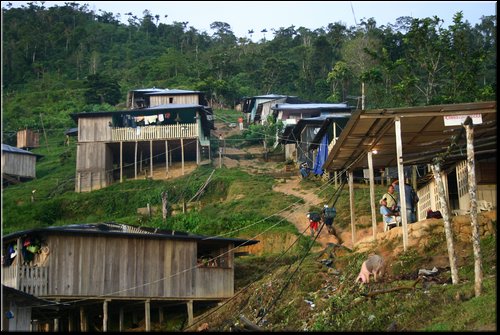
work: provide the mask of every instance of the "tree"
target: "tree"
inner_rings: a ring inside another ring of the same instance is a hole
[[[117,81],[107,76],[97,73],[87,76],[85,83],[86,89],[84,94],[85,100],[87,104],[102,104],[107,103],[111,105],[115,105],[121,101],[121,97],[120,86]]]

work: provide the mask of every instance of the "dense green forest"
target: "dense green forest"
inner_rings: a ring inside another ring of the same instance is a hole
[[[336,21],[314,30],[292,26],[273,30],[274,37],[255,42],[245,37],[236,38],[227,22],[214,22],[210,25],[212,34],[198,31],[186,22],[160,23],[160,16],[145,9],[141,18],[128,13],[128,24],[120,23],[120,14],[103,11],[94,12],[87,6],[68,1],[63,6],[45,7],[43,2],[31,2],[17,9],[3,1],[3,55],[3,143],[15,144],[15,131],[25,127],[40,129],[44,125],[49,131],[75,126],[68,114],[77,112],[107,110],[123,108],[128,90],[149,87],[190,89],[204,92],[215,108],[234,107],[242,97],[270,93],[294,95],[313,102],[346,102],[358,108],[361,88],[365,86],[366,108],[375,108],[494,100],[496,95],[496,16],[483,16],[475,26],[464,20],[461,11],[455,14],[453,23],[446,28],[439,17],[423,18],[400,17],[394,24],[378,26],[374,19],[363,20],[357,26],[349,27]]]

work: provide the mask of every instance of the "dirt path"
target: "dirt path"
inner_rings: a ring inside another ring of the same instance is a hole
[[[286,218],[296,226],[299,232],[304,232],[305,236],[310,236],[310,230],[306,229],[309,225],[308,220],[306,216],[310,206],[316,206],[321,207],[324,201],[311,191],[309,190],[303,190],[300,185],[300,177],[295,177],[290,179],[287,179],[285,183],[279,183],[274,186],[273,190],[275,191],[293,195],[304,200],[304,204],[298,204],[293,207],[290,212],[291,212]],[[326,227],[323,227],[316,241],[322,245],[323,249],[327,247],[328,243],[339,243],[336,237],[328,233]],[[337,226],[336,228],[338,233],[340,233]]]

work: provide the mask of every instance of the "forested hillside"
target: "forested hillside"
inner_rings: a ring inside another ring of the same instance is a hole
[[[274,29],[272,37],[255,42],[246,37],[236,37],[226,22],[212,22],[210,32],[201,32],[188,25],[189,16],[185,22],[161,23],[159,14],[148,11],[146,2],[142,18],[128,13],[128,24],[119,22],[120,14],[103,11],[91,11],[87,5],[68,2],[61,6],[45,7],[43,2],[31,2],[19,9],[2,2],[3,23],[3,117],[4,143],[15,144],[15,130],[26,127],[41,129],[43,121],[48,131],[73,126],[69,113],[124,108],[127,90],[145,87],[180,88],[204,91],[215,107],[233,107],[242,96],[272,93],[295,95],[313,102],[347,102],[356,107],[364,82],[367,108],[467,102],[495,99],[496,93],[496,16],[482,17],[481,23],[474,26],[464,21],[461,12],[457,12],[453,23],[447,28],[438,17],[420,19],[402,17],[392,24],[380,27],[374,19],[362,20],[358,26],[348,27],[338,21],[313,30],[293,26]]]

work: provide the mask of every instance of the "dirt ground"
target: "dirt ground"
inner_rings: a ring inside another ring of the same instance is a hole
[[[298,231],[301,232],[305,231],[306,236],[310,234],[310,230],[306,228],[310,225],[306,216],[309,206],[315,206],[322,207],[323,201],[312,191],[301,189],[300,185],[299,185],[301,178],[297,176],[290,179],[287,178],[286,182],[275,184],[274,191],[290,194],[303,199],[305,204],[299,204],[295,206],[287,217],[287,220],[291,222],[296,226]],[[327,247],[329,243],[334,243],[339,244],[338,239],[327,231],[326,227],[323,227],[316,241],[321,244],[323,248]],[[341,233],[340,229],[336,227],[337,233]],[[341,238],[344,238],[344,235],[341,234]]]

